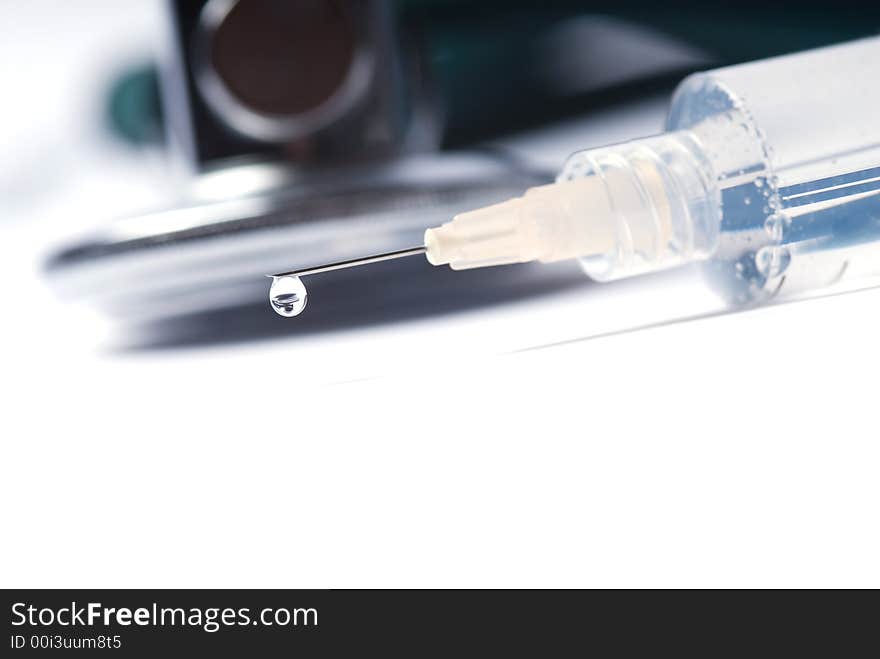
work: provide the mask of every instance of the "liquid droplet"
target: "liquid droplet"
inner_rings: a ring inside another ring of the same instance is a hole
[[[784,236],[785,224],[784,218],[778,214],[772,214],[765,221],[764,227],[766,232],[771,239],[776,242],[780,242]]]
[[[791,257],[789,250],[783,247],[768,246],[760,249],[755,256],[755,262],[757,270],[764,276],[768,278],[776,277],[782,274],[786,270],[790,263]]]
[[[281,277],[274,277],[269,292],[269,300],[272,307],[279,315],[286,317],[297,316],[305,309],[308,297],[306,288],[298,276],[283,276]]]

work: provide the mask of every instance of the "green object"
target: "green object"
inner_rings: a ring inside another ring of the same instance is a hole
[[[117,79],[111,87],[107,103],[106,117],[107,123],[113,135],[132,145],[159,144],[164,143],[164,137],[159,89],[158,73],[156,67],[150,64],[127,72]]]

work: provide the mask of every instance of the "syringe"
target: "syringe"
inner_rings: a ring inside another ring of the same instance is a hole
[[[530,189],[523,196],[455,216],[450,222],[425,232],[424,246],[274,276],[272,306],[283,315],[297,315],[305,304],[305,289],[290,286],[304,274],[423,253],[431,264],[461,269],[531,261],[549,262],[578,257],[587,275],[600,282],[702,261],[712,284],[733,304],[744,304],[833,284],[860,275],[880,274],[880,82],[880,37],[696,74],[685,79],[674,93],[665,133],[620,144],[577,152],[568,159],[555,183]],[[277,296],[290,287],[290,297]]]

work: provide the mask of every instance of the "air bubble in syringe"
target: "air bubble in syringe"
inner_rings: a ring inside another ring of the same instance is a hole
[[[279,315],[286,317],[298,316],[305,308],[308,296],[306,288],[299,277],[295,276],[274,277],[269,290],[269,300],[272,307]]]

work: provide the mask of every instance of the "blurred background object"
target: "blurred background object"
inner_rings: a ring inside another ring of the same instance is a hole
[[[171,317],[196,317],[230,308],[235,313],[260,314],[265,303],[265,273],[417,244],[424,228],[458,212],[508,197],[548,179],[569,151],[611,141],[624,125],[624,137],[659,130],[666,92],[684,75],[694,70],[826,44],[874,32],[880,9],[801,3],[796,13],[760,3],[703,3],[595,2],[580,0],[489,2],[354,0],[176,0],[166,3],[142,3],[157,26],[153,62],[147,49],[126,52],[133,65],[93,69],[92,111],[102,104],[108,134],[162,172],[156,206],[168,207],[100,226],[90,236],[69,241],[47,261],[54,289],[66,300],[86,300],[124,320],[168,322]],[[418,267],[406,276],[419,280],[409,304],[421,314],[487,303],[484,292],[472,299],[444,274]],[[376,289],[394,285],[403,265],[329,277],[327,297],[343,306],[362,295],[362,277],[387,278]],[[497,301],[513,298],[524,282],[559,275],[516,266],[497,276]],[[90,203],[95,218],[117,211],[97,194]],[[435,291],[435,305],[415,304],[419,288]],[[4,183],[20,191],[12,170]],[[45,20],[57,11],[47,5]],[[216,332],[215,319],[205,329]]]

